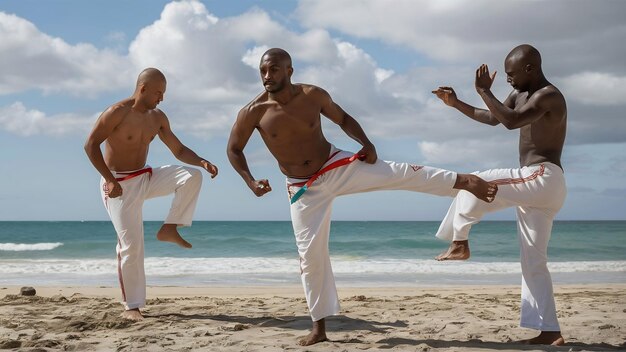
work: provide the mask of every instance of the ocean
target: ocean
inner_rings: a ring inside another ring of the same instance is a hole
[[[485,221],[474,226],[470,237],[471,259],[463,262],[437,262],[433,258],[447,247],[447,243],[434,238],[439,222],[332,221],[330,252],[338,286],[372,287],[519,284],[521,279],[516,225],[515,221]],[[145,263],[148,285],[175,286],[264,286],[300,284],[298,255],[290,221],[197,221],[190,227],[180,229],[183,237],[194,245],[192,249],[183,249],[174,244],[156,241],[155,235],[162,223],[146,221],[145,226]],[[118,286],[115,249],[116,235],[109,221],[61,222],[36,222],[0,222],[0,285],[73,285]],[[549,248],[549,267],[555,284],[626,283],[626,221],[556,221],[554,226]]]

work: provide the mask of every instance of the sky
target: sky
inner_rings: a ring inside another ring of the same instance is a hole
[[[430,91],[441,85],[453,86],[461,99],[476,106],[485,107],[473,87],[474,72],[482,62],[498,72],[492,90],[503,101],[510,91],[503,68],[504,58],[513,47],[527,42],[541,51],[545,76],[564,93],[568,108],[568,132],[562,159],[569,193],[557,220],[626,220],[626,61],[626,1],[538,0],[526,1],[446,0],[418,1],[409,0],[191,1],[135,0],[80,1],[2,0],[0,10],[0,220],[108,220],[99,193],[99,175],[85,155],[83,145],[97,117],[110,105],[132,95],[138,73],[145,67],[157,67],[167,76],[168,84],[164,102],[160,104],[180,141],[221,168],[217,179],[204,178],[195,220],[289,220],[289,207],[282,174],[256,132],[245,150],[254,177],[269,179],[274,191],[260,198],[254,196],[228,162],[225,145],[238,110],[262,91],[258,69],[260,55],[271,46],[289,50],[294,60],[293,82],[313,83],[329,91],[334,101],[358,120],[376,146],[379,158],[440,167],[460,172],[518,166],[518,131],[476,123],[438,100]],[[409,192],[391,191],[339,197],[333,205],[334,220],[441,220],[451,199]],[[355,151],[361,148],[332,123],[322,118],[325,136],[339,148]],[[148,200],[143,208],[145,220],[164,220],[172,197]],[[151,146],[148,163],[153,166],[179,163],[157,137]],[[487,220],[513,220],[513,209],[488,215]]]

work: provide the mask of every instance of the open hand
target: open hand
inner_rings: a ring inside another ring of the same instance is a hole
[[[483,64],[476,70],[475,87],[478,90],[489,90],[491,87],[496,75],[497,71],[495,71],[490,77],[488,66],[485,64]]]
[[[453,88],[452,87],[442,86],[444,87],[440,87],[436,90],[432,91],[433,95],[434,94],[440,99],[447,105],[450,106],[454,106],[454,105],[457,101],[457,97],[455,92]]]
[[[264,179],[260,180],[253,180],[249,186],[253,192],[257,197],[260,197],[269,192],[272,190],[268,180]]]

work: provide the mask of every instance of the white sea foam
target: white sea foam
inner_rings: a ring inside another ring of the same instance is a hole
[[[36,243],[32,244],[16,243],[0,243],[0,251],[39,251],[52,250],[63,245],[63,243],[57,242],[53,243]]]
[[[229,274],[241,275],[252,274],[299,274],[299,259],[271,258],[188,258],[150,257],[145,259],[145,267],[147,276],[203,276]],[[434,260],[399,259],[349,259],[333,258],[333,270],[335,274],[361,274],[365,275],[396,274],[424,274],[428,275],[447,274],[475,274],[480,275],[503,274],[516,274],[521,272],[519,262],[438,262]],[[79,259],[63,260],[59,259],[23,260],[14,259],[12,260],[0,260],[0,278],[3,274],[26,275],[49,274],[82,275],[108,275],[117,273],[117,263],[115,259]],[[622,273],[626,274],[626,261],[582,261],[578,262],[553,262],[548,264],[551,273],[603,272]]]

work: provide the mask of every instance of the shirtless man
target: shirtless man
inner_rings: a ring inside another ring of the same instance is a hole
[[[146,294],[144,266],[144,255],[142,206],[145,199],[175,194],[169,214],[156,236],[158,240],[176,243],[185,248],[192,248],[191,244],[184,240],[177,231],[177,226],[190,226],[197,201],[202,179],[201,171],[193,168],[180,166],[167,166],[152,168],[146,165],[149,147],[156,134],[177,159],[188,164],[201,167],[210,173],[212,178],[218,174],[218,168],[182,144],[172,131],[167,116],[156,107],[163,99],[166,88],[166,79],[160,71],[154,68],[147,68],[139,74],[134,95],[107,108],[98,119],[85,144],[85,150],[91,162],[102,176],[100,184],[102,198],[117,233],[118,241],[117,246],[118,272],[125,310],[122,316],[134,320],[144,319],[139,309],[145,306]],[[104,155],[99,147],[105,141]]]
[[[449,248],[437,257],[438,260],[464,260],[470,257],[468,238],[471,226],[479,222],[484,214],[513,206],[517,207],[518,233],[521,249],[522,289],[521,326],[542,331],[540,335],[525,342],[535,344],[545,344],[560,345],[564,343],[557,318],[551,278],[547,266],[547,249],[554,217],[560,209],[566,196],[566,186],[560,159],[566,134],[566,102],[560,91],[545,78],[541,66],[541,56],[535,48],[529,45],[520,45],[509,53],[505,61],[506,80],[514,88],[503,104],[489,91],[496,74],[490,75],[487,65],[482,64],[476,72],[475,88],[487,106],[488,110],[481,109],[468,105],[457,98],[453,88],[441,87],[433,92],[448,105],[479,122],[494,126],[500,124],[509,129],[519,129],[519,155],[521,168],[488,170],[476,174],[482,178],[498,184],[498,198],[492,203],[476,202],[469,193],[461,191],[455,198],[436,236],[452,242]]]
[[[492,201],[498,188],[473,175],[464,175],[431,167],[377,160],[376,150],[356,120],[340,108],[323,89],[312,85],[290,83],[293,70],[289,54],[281,49],[273,48],[263,54],[260,64],[260,72],[265,91],[241,109],[231,132],[227,151],[230,162],[256,196],[262,196],[272,189],[267,179],[255,179],[250,172],[243,150],[254,130],[258,130],[267,147],[276,159],[280,169],[287,177],[287,187],[291,204],[291,217],[300,259],[301,277],[309,310],[313,321],[312,332],[298,342],[302,345],[308,345],[327,340],[325,332],[325,317],[339,313],[339,303],[328,250],[332,201],[336,196],[378,190],[408,190],[446,196],[454,195],[454,189],[465,189],[485,201]],[[339,150],[329,143],[322,133],[320,113],[341,127],[344,132],[363,147],[356,155]]]

